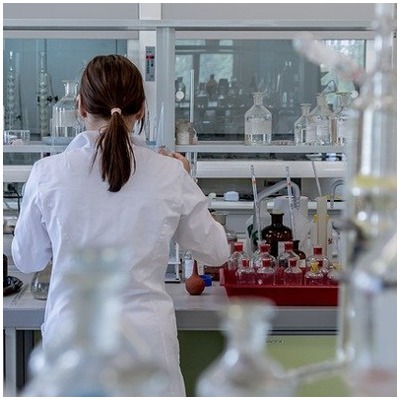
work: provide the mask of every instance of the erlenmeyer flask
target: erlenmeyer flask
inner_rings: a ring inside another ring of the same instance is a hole
[[[71,312],[58,321],[51,337],[46,339],[45,347],[35,349],[30,361],[32,379],[25,388],[22,395],[32,397],[54,397],[71,396],[75,397],[100,396],[114,397],[127,396],[161,396],[166,389],[166,375],[161,367],[152,360],[146,346],[130,325],[126,316],[122,315],[123,283],[128,281],[125,276],[127,272],[127,262],[122,260],[120,249],[104,248],[100,249],[87,249],[76,254],[81,268],[69,272],[68,277],[71,293]]]
[[[198,381],[196,390],[198,396],[211,397],[244,397],[257,396],[261,397],[276,396],[292,396],[295,387],[293,380],[288,380],[279,364],[266,355],[266,337],[269,327],[269,323],[274,311],[271,301],[260,299],[232,299],[228,305],[221,310],[224,331],[227,336],[227,346],[222,355],[216,360],[203,372]]]

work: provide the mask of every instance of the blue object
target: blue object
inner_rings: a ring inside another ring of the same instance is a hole
[[[204,275],[200,275],[200,276],[203,280],[205,284],[206,287],[211,286],[212,286],[212,276],[210,275],[206,275],[206,274]]]

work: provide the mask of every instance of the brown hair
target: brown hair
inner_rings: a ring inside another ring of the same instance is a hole
[[[134,64],[125,56],[117,55],[110,55],[106,56],[97,56],[90,61],[83,72],[80,85],[80,102],[87,112],[103,119],[109,120],[108,125],[101,130],[101,134],[96,144],[96,152],[93,160],[93,164],[99,152],[101,153],[101,173],[103,181],[107,180],[110,192],[118,192],[129,179],[132,173],[132,163],[134,173],[136,166],[136,162],[128,128],[122,116],[131,116],[140,112],[144,106],[145,96],[142,77],[140,72]],[[118,112],[110,113],[113,108],[119,108]],[[144,118],[142,116],[140,129],[143,128]]]

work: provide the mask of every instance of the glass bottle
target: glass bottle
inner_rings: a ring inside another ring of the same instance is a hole
[[[227,265],[224,269],[225,282],[230,283],[236,283],[237,278],[236,276],[236,272],[241,264],[242,258],[249,259],[249,257],[243,248],[243,242],[234,242],[234,251],[231,255],[228,260]]]
[[[194,260],[191,252],[189,251],[185,251],[183,255],[183,276],[185,281],[192,275],[193,271]]]
[[[270,244],[264,243],[266,242],[260,241],[262,242],[258,244],[258,249],[253,255],[251,259],[252,265],[255,271],[257,272],[260,267],[261,269],[262,265],[262,261],[265,259],[269,259],[271,267],[274,268],[276,262],[276,258],[271,255],[270,252],[270,248],[271,248]]]
[[[327,105],[325,96],[323,93],[319,93],[316,95],[317,101],[317,106],[309,113],[313,118],[315,122],[316,128],[316,140],[315,144],[320,145],[330,145],[332,142],[332,122],[333,114]]]
[[[301,270],[298,266],[298,261],[300,261],[296,258],[290,258],[289,261],[289,265],[284,271],[284,285],[291,286],[298,286],[302,285],[303,281],[303,274]]]
[[[275,273],[275,285],[284,285],[284,272],[289,266],[289,260],[293,258],[297,260],[299,259],[299,256],[293,252],[293,241],[284,241],[284,248],[283,252],[281,252],[277,258],[276,262]]]
[[[339,281],[338,280],[342,269],[341,264],[337,263],[332,263],[332,265],[327,275],[325,280],[325,284],[328,286],[337,286]]]
[[[350,122],[349,118],[350,112],[349,108],[351,97],[351,93],[341,92],[337,93],[339,100],[339,105],[337,109],[334,114],[336,133],[336,140],[332,141],[334,145],[344,145],[348,139],[350,134],[351,134],[350,129]]]
[[[261,261],[261,266],[257,269],[256,274],[256,283],[259,285],[271,285],[271,287],[274,283],[274,278],[275,270],[273,266],[270,258],[263,258]]]
[[[248,258],[242,258],[241,263],[236,272],[237,279],[237,283],[240,284],[250,285],[254,285],[256,281],[256,273],[253,267],[251,266],[250,261]]]
[[[283,213],[271,212],[271,224],[263,228],[261,232],[262,239],[268,244],[270,244],[271,248],[270,252],[272,256],[277,257],[279,252],[279,247],[283,247],[283,244],[279,244],[280,242],[289,241],[293,239],[292,233],[291,229],[283,224]]]
[[[272,134],[272,114],[263,104],[263,92],[253,92],[254,105],[244,114],[244,129],[245,127],[244,140],[245,144],[251,145],[268,144],[271,142]]]
[[[311,262],[309,266],[309,270],[305,273],[304,280],[304,285],[311,286],[323,286],[324,284],[324,277],[321,271],[320,270],[317,262],[313,261],[314,262]]]
[[[52,259],[43,270],[38,272],[34,273],[30,286],[31,292],[34,298],[41,300],[46,300],[48,295],[51,277],[52,269]]]
[[[314,262],[316,262],[318,266],[320,271],[323,275],[325,281],[326,277],[328,274],[330,270],[330,260],[326,257],[323,254],[323,247],[318,245],[314,246],[313,247],[313,254],[312,254],[306,258],[306,270],[310,270],[310,264]]]
[[[53,136],[56,138],[73,138],[82,130],[77,117],[76,106],[77,84],[74,80],[65,80],[64,83],[65,94],[53,107],[53,119],[52,123],[54,128],[53,131]]]
[[[135,331],[122,311],[124,291],[124,282],[128,282],[128,260],[122,260],[120,249],[103,248],[101,249],[87,249],[76,254],[80,268],[72,267],[67,277],[72,292],[70,317],[59,321],[53,335],[48,340],[45,347],[36,347],[30,361],[31,379],[24,388],[23,396],[34,397],[78,397],[161,396],[166,389],[167,377],[163,369],[153,361],[149,350]]]
[[[300,117],[295,121],[294,126],[294,139],[296,145],[313,145],[316,141],[316,125],[314,120],[310,114],[310,110],[311,104],[307,103],[300,104],[302,113]]]
[[[286,377],[283,368],[266,354],[266,339],[270,326],[270,320],[273,315],[274,309],[270,301],[259,299],[233,299],[221,309],[220,314],[223,320],[222,330],[227,337],[227,343],[222,355],[206,368],[197,381],[196,390],[196,395],[202,397],[259,397],[290,396],[294,394],[295,382]]]

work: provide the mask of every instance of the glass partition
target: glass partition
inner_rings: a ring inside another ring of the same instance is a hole
[[[301,115],[300,103],[311,103],[311,110],[316,104],[316,94],[321,92],[325,94],[329,106],[334,112],[338,103],[337,92],[351,92],[356,89],[352,82],[341,80],[324,65],[317,66],[307,61],[295,52],[291,40],[283,39],[223,39],[177,39],[175,46],[176,65],[175,70],[175,119],[189,119],[190,70],[194,69],[194,123],[200,140],[236,140],[243,141],[244,127],[244,114],[253,104],[252,92],[263,92],[263,102],[272,114],[272,127],[273,139],[293,139],[293,128],[295,120]],[[366,40],[352,39],[325,39],[325,44],[339,52],[351,56],[360,66],[365,67],[366,47]]]
[[[5,39],[3,53],[3,104],[6,110],[12,110],[11,117],[6,113],[4,129],[29,129],[31,133],[31,140],[40,140],[41,136],[45,136],[50,134],[49,120],[51,116],[51,108],[64,94],[63,80],[79,80],[86,62],[96,55],[103,54],[127,54],[127,40],[99,39]],[[47,127],[43,126],[43,116],[47,123]]]

